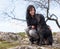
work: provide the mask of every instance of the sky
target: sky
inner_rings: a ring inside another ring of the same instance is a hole
[[[0,31],[7,32],[24,32],[27,27],[26,22],[15,20],[10,18],[6,15],[3,13],[6,12],[11,16],[13,17],[14,14],[16,18],[25,19],[26,15],[26,10],[28,6],[29,5],[33,3],[28,4],[29,2],[21,0],[0,0]],[[55,6],[53,2],[53,6],[51,3],[50,7],[51,6],[49,13],[50,11],[50,14],[54,13],[55,14],[58,16],[58,19],[60,25],[60,11],[59,13],[60,9],[60,6],[57,6],[56,8],[56,4]],[[54,32],[60,32],[60,30],[54,21],[48,21],[47,24],[52,28],[50,29]],[[37,10],[36,13],[40,13],[43,14],[43,10],[39,8],[37,9],[35,10]],[[14,9],[14,10],[13,14],[12,13],[11,15],[11,11],[13,10]],[[54,18],[53,16],[52,18]],[[15,7],[15,10],[14,8]],[[46,12],[45,11],[45,13],[46,13]]]

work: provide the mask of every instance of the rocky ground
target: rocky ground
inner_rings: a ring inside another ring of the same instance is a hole
[[[23,39],[22,38],[22,37],[15,33],[10,32],[12,33],[4,32],[0,32],[0,41],[2,41],[13,42],[19,40]]]
[[[48,45],[44,45],[44,46],[39,46],[35,44],[32,45],[30,44],[29,40],[26,34],[23,35],[22,33],[20,37],[20,34],[19,35],[14,33],[3,33],[2,34],[0,33],[0,40],[6,40],[6,41],[11,43],[12,42],[12,43],[16,41],[18,41],[18,43],[19,45],[15,46],[16,47],[6,48],[6,49],[60,49],[60,33],[55,33],[53,34],[54,42],[52,46],[49,45],[49,46]],[[2,36],[4,36],[2,37]],[[4,38],[3,38],[4,37]],[[4,49],[4,48],[3,49]]]

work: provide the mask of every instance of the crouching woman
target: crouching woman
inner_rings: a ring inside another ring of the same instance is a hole
[[[26,14],[26,18],[27,26],[26,32],[28,36],[30,41],[32,42],[30,43],[34,44],[34,40],[35,42],[37,39],[37,44],[39,42],[39,38],[37,28],[38,23],[35,17],[35,15],[36,11],[34,6],[33,5],[29,5],[27,8]]]

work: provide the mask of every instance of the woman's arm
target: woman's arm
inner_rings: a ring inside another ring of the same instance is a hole
[[[32,26],[29,19],[25,19],[27,20],[27,25],[31,30],[31,28],[34,29],[35,27],[33,24]]]
[[[26,18],[27,26],[31,26],[30,21],[31,20],[27,19]]]

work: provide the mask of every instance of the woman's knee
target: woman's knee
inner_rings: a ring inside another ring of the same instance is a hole
[[[33,29],[29,30],[30,37],[31,36],[35,38],[38,38],[38,35],[36,30],[34,29]]]

